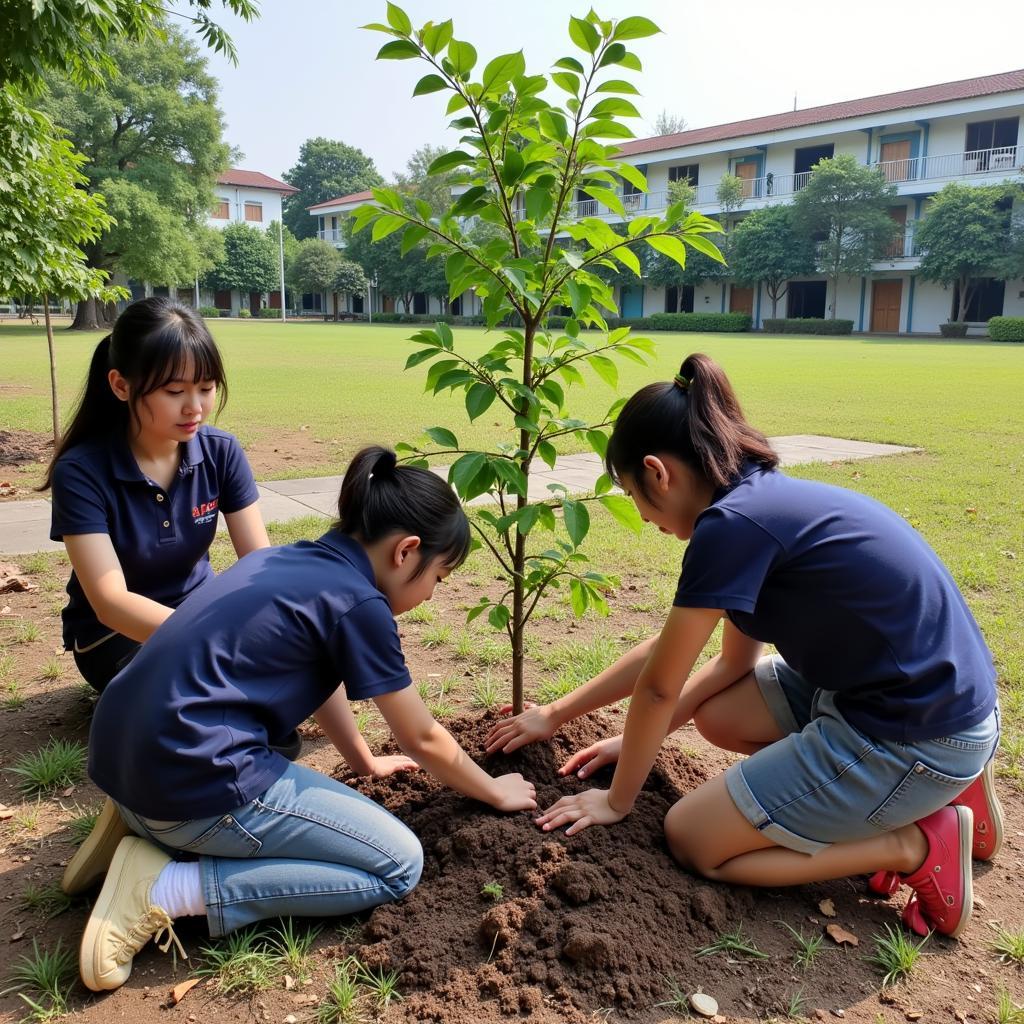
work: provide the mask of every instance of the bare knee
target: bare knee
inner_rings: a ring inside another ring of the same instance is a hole
[[[664,834],[672,857],[682,868],[693,873],[707,877],[712,876],[708,873],[718,866],[709,863],[693,838],[698,832],[698,827],[684,798],[676,803],[668,812],[664,822]]]
[[[720,700],[716,697],[712,697],[699,706],[695,712],[692,720],[695,727],[706,740],[721,749],[745,752],[746,740],[740,734],[740,724],[731,701]]]

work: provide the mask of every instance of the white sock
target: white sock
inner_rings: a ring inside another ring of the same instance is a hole
[[[207,912],[205,904],[199,861],[182,862],[172,861],[162,869],[152,886],[150,900],[152,904],[163,908],[172,920],[184,916],[205,916]]]

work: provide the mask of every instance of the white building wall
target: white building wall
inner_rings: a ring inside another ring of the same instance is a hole
[[[245,202],[262,203],[262,221],[258,222],[251,221],[246,222],[253,226],[265,228],[273,221],[282,221],[282,198],[280,194],[270,190],[219,184],[215,186],[215,201],[227,201],[229,205],[229,216],[227,220],[208,216],[208,225],[215,227],[223,227],[230,223],[245,222]]]
[[[1004,302],[1004,316],[1024,316],[1024,278],[1013,281],[1007,281]]]

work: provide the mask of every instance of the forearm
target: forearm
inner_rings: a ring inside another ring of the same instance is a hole
[[[144,643],[172,613],[173,609],[143,596],[129,591],[101,600],[94,609],[101,623],[111,629],[140,643]]]
[[[653,649],[657,640],[656,634],[632,648],[612,665],[572,692],[548,705],[548,711],[557,727],[584,714],[628,697],[632,693],[637,680]]]
[[[313,718],[356,775],[363,776],[371,774],[373,767],[373,754],[360,733],[357,726],[343,686],[339,686],[333,695],[313,714]]]
[[[630,811],[648,776],[667,733],[672,719],[675,703],[654,689],[646,687],[636,693],[631,701],[624,730],[622,748],[608,796],[609,805],[617,812],[626,813]]]
[[[449,733],[439,723],[433,722],[426,731],[412,740],[401,743],[405,753],[419,763],[422,767],[446,786],[468,797],[493,805],[500,796],[494,779],[479,767],[462,749]]]
[[[729,687],[751,671],[760,656],[763,645],[754,644],[729,656],[724,652],[713,657],[699,670],[691,675],[684,685],[677,702],[669,728],[670,732],[680,728],[692,719],[697,710],[703,703]]]

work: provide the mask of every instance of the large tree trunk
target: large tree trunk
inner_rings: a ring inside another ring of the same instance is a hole
[[[964,322],[971,295],[971,291],[970,278],[966,276],[961,276],[958,282],[958,307],[955,312],[955,322]]]
[[[832,298],[831,311],[829,319],[834,320],[837,318],[838,295],[838,275],[832,278]]]
[[[55,451],[60,443],[60,424],[57,383],[56,361],[53,334],[49,308],[49,297],[45,293],[43,297],[44,314],[48,348],[50,369],[53,439]]]
[[[95,298],[91,297],[78,303],[74,320],[70,328],[72,330],[99,330],[110,331],[114,322],[108,318],[108,313],[113,304],[105,305]]]

